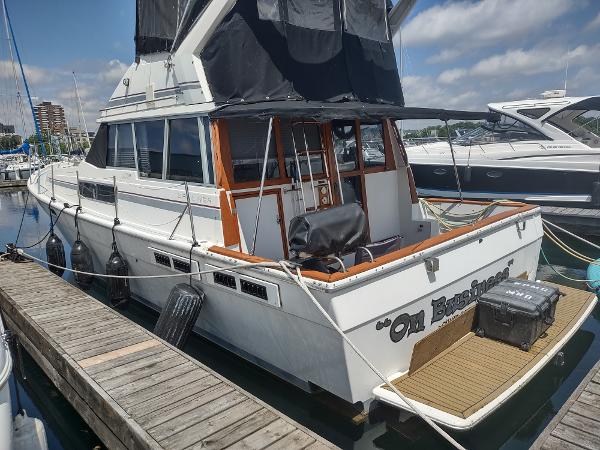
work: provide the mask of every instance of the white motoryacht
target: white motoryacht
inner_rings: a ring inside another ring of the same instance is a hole
[[[475,199],[512,199],[548,205],[587,208],[600,208],[600,96],[564,97],[564,90],[544,92],[542,99],[536,99],[489,104],[489,111],[496,114],[495,121],[482,123],[480,127],[452,140],[463,197]],[[407,151],[419,193],[423,195],[458,197],[458,192],[450,146],[447,141],[407,146]]]
[[[281,261],[299,269],[312,295],[334,322],[389,381],[402,380],[471,331],[477,297],[507,277],[535,278],[542,235],[540,208],[522,203],[461,202],[441,199],[422,202],[417,196],[411,170],[394,120],[406,115],[384,2],[373,1],[364,9],[364,0],[197,0],[178,10],[172,0],[137,1],[136,58],[119,83],[99,119],[99,129],[87,159],[77,165],[61,162],[41,169],[27,182],[30,193],[55,216],[63,211],[56,225],[70,242],[80,237],[91,250],[95,273],[103,273],[114,246],[126,260],[130,275],[190,274],[190,282],[207,296],[193,330],[210,340],[308,391],[324,389],[367,412],[375,400],[412,411],[357,355],[297,283],[276,264]],[[585,304],[560,336],[523,370],[515,370],[496,392],[468,413],[454,413],[410,391],[404,391],[433,420],[457,429],[470,428],[485,418],[527,383],[570,338],[595,305]],[[189,279],[130,279],[132,298],[160,311],[174,286]],[[231,265],[272,264],[227,270]]]

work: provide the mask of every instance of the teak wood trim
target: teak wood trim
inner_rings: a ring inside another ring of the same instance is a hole
[[[506,202],[499,205],[512,206],[517,206],[514,210],[505,211],[481,220],[472,225],[467,225],[454,229],[442,234],[432,237],[419,243],[408,246],[377,258],[372,262],[365,262],[350,268],[345,272],[341,272],[330,274],[307,270],[303,272],[303,276],[319,281],[330,283],[342,280],[359,274],[418,252],[425,250],[463,235],[482,228],[504,219],[530,211],[540,207],[537,206],[514,202]],[[267,262],[272,261],[265,258],[253,256],[227,249],[219,246],[213,246],[208,249],[214,253],[253,263],[260,262]],[[455,202],[451,200],[436,199],[435,201],[442,202]],[[490,204],[490,202],[474,202],[477,204]],[[461,202],[457,200],[456,203]]]
[[[221,190],[219,193],[219,198],[221,214],[221,219],[224,243],[225,247],[241,244],[238,219],[236,210],[231,207],[228,197],[227,192]]]

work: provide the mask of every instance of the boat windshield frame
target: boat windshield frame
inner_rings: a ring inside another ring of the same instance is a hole
[[[564,107],[543,121],[546,122],[562,131],[572,138],[585,145],[592,148],[600,148],[600,97],[593,97],[583,101]],[[592,117],[585,117],[588,113],[592,113]]]

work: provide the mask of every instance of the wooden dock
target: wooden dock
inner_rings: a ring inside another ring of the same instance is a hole
[[[22,188],[27,186],[27,180],[20,179],[18,180],[12,180],[0,181],[0,190],[5,189]]]
[[[5,322],[37,363],[109,449],[183,449],[200,448],[219,449],[226,448],[249,449],[326,449],[334,446],[192,358],[37,264],[0,261],[0,304]]]
[[[566,402],[555,417],[533,444],[532,449],[555,450],[587,449],[592,450],[600,449],[600,361],[592,369]]]
[[[566,208],[562,207],[542,206],[542,214],[545,219],[560,226],[567,228],[571,231],[590,236],[600,236],[600,209]]]

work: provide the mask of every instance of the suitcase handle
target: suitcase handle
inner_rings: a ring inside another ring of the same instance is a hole
[[[508,312],[508,303],[502,303],[498,309],[494,309],[494,320],[504,325],[513,326],[514,320],[514,314]]]

